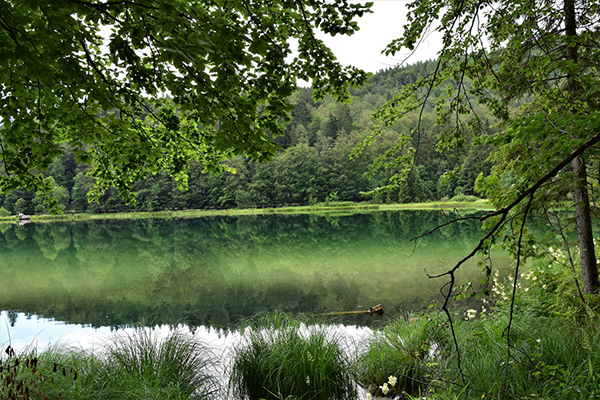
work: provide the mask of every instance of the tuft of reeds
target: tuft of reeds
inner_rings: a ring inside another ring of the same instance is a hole
[[[276,313],[262,318],[244,328],[242,339],[233,350],[233,358],[230,379],[231,398],[255,400],[287,399],[342,400],[356,399],[356,388],[349,356],[344,338],[321,324],[305,324],[284,315]]]
[[[120,333],[107,340],[105,348],[92,354],[85,350],[56,344],[39,354],[32,351],[13,355],[3,360],[0,375],[3,381],[10,373],[10,384],[0,388],[0,398],[11,398],[10,393],[16,393],[15,399],[43,399],[100,400],[139,399],[204,400],[219,398],[217,378],[215,374],[219,364],[211,350],[192,336],[175,329],[165,336],[154,330],[140,328],[131,334]]]
[[[465,394],[459,398],[530,398],[581,399],[600,398],[600,375],[597,371],[600,361],[600,334],[595,330],[582,329],[574,324],[570,327],[563,320],[525,313],[514,314],[510,334],[506,330],[509,316],[499,312],[481,320],[471,321],[457,321],[456,327],[457,339],[461,346],[462,368],[467,382],[461,390]],[[451,378],[449,373],[445,379]],[[453,356],[451,362],[456,361]]]
[[[437,359],[436,343],[431,340],[432,329],[435,325],[428,316],[406,315],[391,320],[371,337],[364,342],[356,360],[357,381],[370,393],[376,396],[387,396],[391,398],[401,395],[416,395],[424,390],[428,379],[434,371]]]
[[[126,393],[128,399],[210,399],[217,393],[217,383],[214,372],[218,364],[215,356],[208,346],[198,341],[192,336],[176,330],[171,332],[164,338],[153,330],[139,329],[136,333],[117,336],[107,345],[103,354],[103,373],[101,379],[108,385],[107,390],[115,393],[115,398],[123,397],[122,393]]]

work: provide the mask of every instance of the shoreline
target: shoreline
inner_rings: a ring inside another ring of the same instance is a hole
[[[187,210],[144,212],[130,212],[95,214],[83,213],[47,214],[30,216],[29,222],[42,222],[88,220],[138,219],[159,218],[194,218],[212,216],[265,215],[323,214],[330,215],[344,215],[382,211],[413,210],[450,210],[455,209],[494,210],[485,200],[474,202],[440,202],[392,204],[350,203],[340,202],[342,203],[319,204],[311,206],[299,206],[266,208],[207,210]],[[18,216],[0,217],[0,222],[19,222]]]

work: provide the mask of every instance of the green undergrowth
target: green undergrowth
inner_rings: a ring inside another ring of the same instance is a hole
[[[429,339],[433,337],[436,326],[428,316],[406,314],[388,322],[380,329],[375,331],[373,337],[363,344],[364,349],[359,349],[359,354],[356,362],[357,378],[360,385],[376,396],[388,396],[392,398],[398,396],[416,395],[424,388],[422,384],[428,377],[427,363],[431,352],[435,350],[436,344]]]
[[[343,336],[334,333],[325,325],[316,323],[302,324],[297,320],[281,314],[273,314],[253,322],[243,329],[244,339],[235,346],[233,353],[234,360],[230,378],[231,398],[256,400],[263,399],[269,400],[282,399],[326,399],[353,400],[357,396],[347,344]]]
[[[92,353],[81,349],[64,346],[54,346],[39,354],[33,351],[14,354],[8,351],[9,357],[3,359],[0,368],[0,399],[71,399],[75,400],[94,399],[128,399],[137,400],[148,399],[199,400],[220,398],[215,373],[218,363],[217,358],[207,346],[188,335],[175,330],[166,337],[160,337],[152,331],[140,329],[131,335],[117,335],[108,341],[103,351]]]
[[[358,358],[357,368],[358,380],[374,396],[407,399],[531,399],[600,399],[600,301],[597,296],[584,295],[585,305],[574,284],[574,275],[561,259],[563,253],[551,250],[550,258],[539,259],[517,276],[502,280],[497,276],[493,277],[493,295],[484,299],[476,309],[450,309],[452,325],[443,312],[430,312],[403,316],[390,321],[377,330]],[[512,290],[515,286],[517,290],[513,301]],[[395,385],[389,383],[392,377]]]

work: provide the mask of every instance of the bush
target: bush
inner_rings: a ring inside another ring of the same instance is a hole
[[[275,314],[260,319],[257,323],[251,324],[243,330],[243,339],[234,350],[230,387],[232,391],[232,398],[256,400],[261,399],[324,399],[355,400],[357,395],[349,359],[345,352],[343,338],[334,334],[323,325],[305,325],[282,314]]]
[[[0,207],[0,217],[8,217],[13,215],[6,209],[7,208],[2,207]]]
[[[460,194],[456,195],[449,200],[452,202],[474,202],[480,200],[478,197],[471,195]]]
[[[376,396],[388,396],[392,398],[404,394],[415,395],[425,390],[426,375],[429,375],[437,359],[437,345],[431,339],[432,329],[436,324],[427,316],[406,315],[390,322],[380,330],[375,332],[373,337],[366,342],[366,350],[360,353],[357,360],[357,380],[368,392]]]

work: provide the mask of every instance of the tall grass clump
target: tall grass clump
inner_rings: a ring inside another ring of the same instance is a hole
[[[457,399],[488,398],[517,399],[589,399],[600,398],[600,319],[598,315],[598,297],[578,294],[574,283],[576,277],[568,265],[560,264],[562,253],[551,249],[553,262],[546,259],[535,260],[517,278],[513,276],[503,280],[494,275],[493,297],[476,310],[469,310],[463,315],[454,315],[455,333],[460,350],[459,354],[448,340],[443,341],[447,368],[442,370],[440,381],[445,383],[441,389],[434,387],[428,395],[429,399],[444,399],[452,397]],[[459,367],[457,353],[461,356],[460,370],[463,376],[456,380]],[[448,338],[450,331],[446,330],[442,333]],[[513,302],[513,288],[517,288]]]
[[[443,386],[444,393],[462,393],[455,398],[465,399],[480,398],[529,399],[537,398],[558,399],[583,399],[600,398],[600,373],[596,370],[600,364],[600,337],[597,332],[593,335],[575,326],[567,327],[562,320],[526,313],[514,314],[509,334],[507,330],[510,315],[494,309],[491,314],[478,317],[470,321],[455,320],[455,330],[460,348],[462,379],[457,379],[458,366],[456,354],[449,345],[447,353],[449,367],[445,371],[441,381],[452,384]],[[431,394],[430,398],[447,398]],[[437,395],[443,392],[438,390]]]
[[[255,400],[262,399],[268,400],[275,399],[355,400],[357,396],[349,356],[346,351],[344,338],[322,324],[303,324],[282,314],[273,314],[262,318],[244,328],[242,339],[233,350],[233,358],[230,379],[231,398]]]
[[[437,345],[431,338],[435,324],[428,316],[407,315],[391,320],[380,329],[375,331],[373,336],[367,339],[359,353],[356,363],[357,377],[359,384],[372,394],[376,396],[386,396],[393,398],[398,396],[415,395],[425,390],[424,385],[436,368],[437,352]]]
[[[94,398],[93,393],[84,383],[85,379],[79,371],[92,372],[97,370],[96,359],[76,349],[63,346],[55,346],[40,354],[33,350],[25,349],[17,354],[9,344],[0,357],[0,398],[5,399],[75,399],[83,399]]]
[[[139,329],[135,333],[116,336],[107,344],[103,354],[103,370],[101,376],[97,377],[107,398],[148,399],[209,399],[214,397],[218,389],[215,375],[218,364],[215,356],[205,344],[199,342],[192,336],[176,330],[171,332],[166,337],[162,337],[153,330]]]
[[[175,330],[164,338],[149,330],[140,329],[131,334],[115,335],[107,344],[105,348],[93,354],[82,349],[60,345],[53,346],[40,353],[25,350],[20,354],[11,354],[0,361],[0,399],[80,400],[158,399],[173,400],[186,399],[200,400],[217,398],[217,386],[214,374],[217,363],[211,351],[191,336]]]

